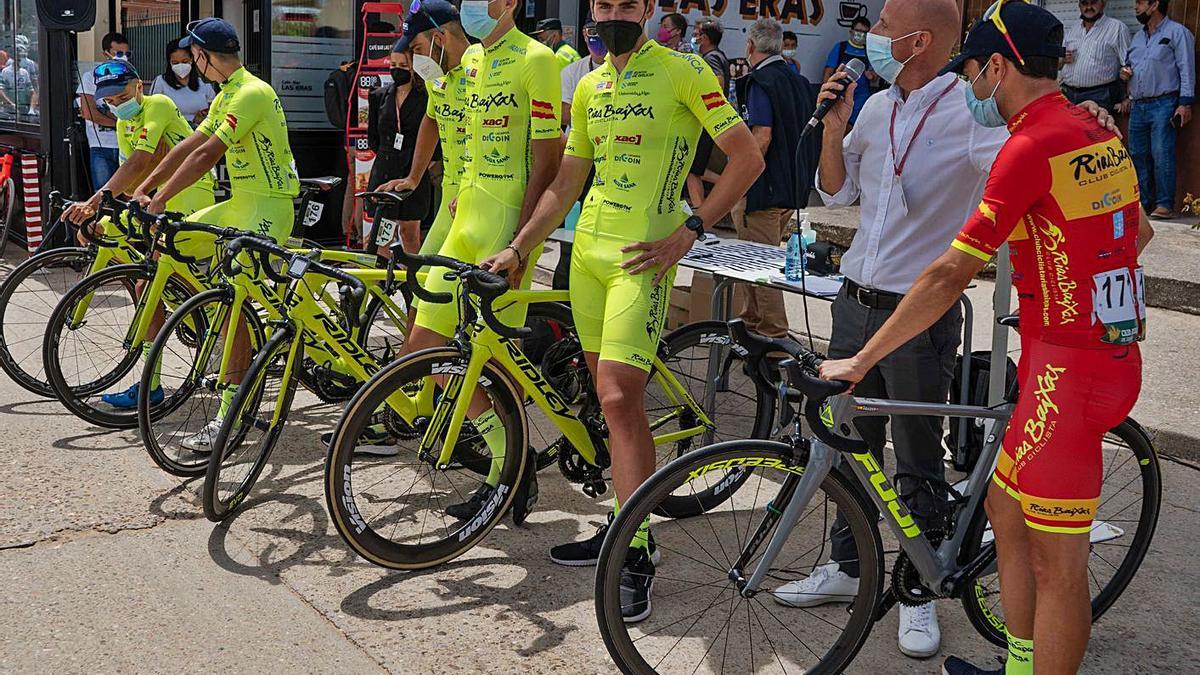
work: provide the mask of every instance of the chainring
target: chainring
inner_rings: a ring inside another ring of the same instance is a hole
[[[939,596],[924,585],[918,572],[907,555],[902,551],[898,556],[894,565],[892,576],[892,589],[899,603],[911,607],[926,604]]]

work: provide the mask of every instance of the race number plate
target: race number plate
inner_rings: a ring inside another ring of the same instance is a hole
[[[1093,276],[1093,304],[1094,320],[1103,324],[1105,331],[1101,339],[1105,343],[1120,345],[1129,344],[1139,339],[1139,323],[1138,292],[1129,269],[1122,268],[1099,273]]]
[[[324,207],[324,204],[314,201],[310,201],[307,205],[303,223],[304,227],[310,227],[318,223],[322,215]]]
[[[386,246],[391,243],[394,234],[397,226],[397,221],[382,217],[378,219],[378,227],[375,242],[377,246]]]

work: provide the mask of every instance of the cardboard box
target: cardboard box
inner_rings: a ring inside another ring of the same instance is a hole
[[[715,282],[713,277],[710,273],[695,271],[692,276],[692,284],[690,290],[690,296],[688,316],[690,322],[704,321],[712,318],[711,308],[714,294]]]
[[[689,322],[691,299],[691,294],[689,288],[678,287],[674,287],[671,292],[665,328],[668,331],[673,330]]]

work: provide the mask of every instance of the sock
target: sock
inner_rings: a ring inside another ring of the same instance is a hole
[[[220,386],[220,404],[216,419],[224,420],[228,413],[237,390],[237,386],[230,384]]]
[[[633,539],[630,544],[631,548],[640,548],[649,553],[649,516],[640,525]],[[619,511],[619,499],[614,498],[613,516],[615,517]]]
[[[506,448],[506,432],[498,416],[493,409],[489,409],[474,419],[473,423],[476,429],[482,436],[492,455],[491,466],[486,481],[489,486],[494,487],[498,485],[499,476],[502,466]]]
[[[1005,675],[1032,675],[1034,650],[1033,641],[1016,637],[1006,631],[1008,644],[1008,656],[1005,667]]]
[[[151,343],[144,343],[142,347],[143,354],[143,358],[147,360],[147,365],[152,365],[153,368],[150,385],[152,391],[161,387],[161,360],[157,363],[153,364],[149,364],[148,359],[148,355],[152,345]]]

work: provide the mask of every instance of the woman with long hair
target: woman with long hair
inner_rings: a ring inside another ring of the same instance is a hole
[[[173,100],[183,117],[195,128],[206,116],[210,105],[215,96],[215,92],[211,84],[201,81],[198,71],[194,68],[190,51],[179,46],[179,38],[168,43],[166,48],[167,68],[162,74],[156,77],[151,86],[150,93],[166,95]]]

